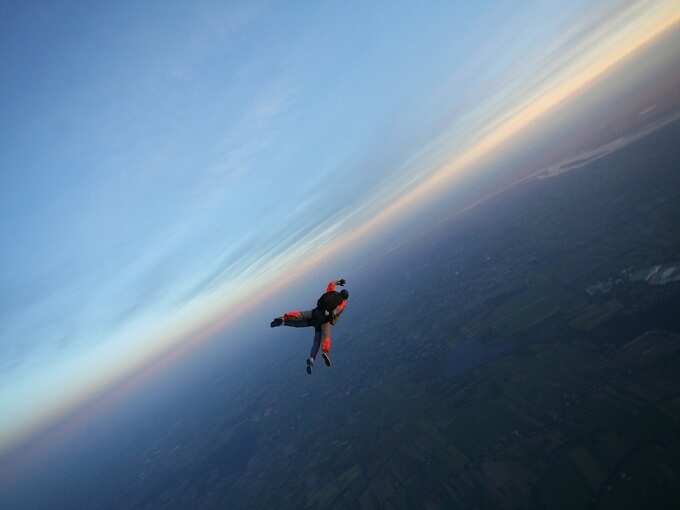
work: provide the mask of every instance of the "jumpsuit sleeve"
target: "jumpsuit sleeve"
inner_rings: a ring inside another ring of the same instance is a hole
[[[339,317],[344,310],[346,306],[348,301],[347,300],[343,300],[340,305],[339,304],[337,308],[336,306],[335,315],[337,317]]]
[[[347,300],[343,300],[340,305],[337,306],[333,312],[332,318],[331,320],[331,324],[335,324],[347,305]]]

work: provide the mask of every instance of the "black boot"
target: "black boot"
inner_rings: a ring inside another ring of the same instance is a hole
[[[279,317],[278,317],[271,321],[270,326],[272,328],[280,326],[284,323],[283,318]]]
[[[306,366],[306,370],[309,375],[311,375],[312,371],[313,364],[313,360],[311,357],[307,359]]]

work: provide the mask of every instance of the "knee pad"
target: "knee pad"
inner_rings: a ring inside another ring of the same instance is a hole
[[[329,353],[331,346],[331,339],[329,338],[324,338],[322,342],[322,351],[326,353]]]

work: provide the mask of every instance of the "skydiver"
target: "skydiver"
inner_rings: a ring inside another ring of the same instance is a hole
[[[349,293],[345,288],[341,292],[336,291],[336,286],[344,286],[346,281],[342,278],[328,283],[325,293],[318,299],[316,307],[312,310],[302,311],[297,310],[288,312],[272,320],[270,324],[271,328],[283,325],[293,327],[314,327],[315,334],[309,357],[306,362],[306,372],[311,375],[314,362],[321,346],[322,352],[322,357],[327,367],[331,367],[330,351],[331,345],[331,327],[335,324],[347,305]]]

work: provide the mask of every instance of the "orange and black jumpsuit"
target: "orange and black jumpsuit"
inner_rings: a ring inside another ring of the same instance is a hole
[[[314,339],[310,353],[311,359],[316,359],[320,346],[324,353],[330,353],[331,343],[331,327],[335,324],[347,305],[347,300],[344,300],[327,316],[322,309],[316,308],[312,310],[304,311],[299,310],[288,312],[283,315],[283,325],[293,327],[314,327],[315,332]],[[330,281],[326,288],[326,292],[332,292],[336,291],[336,285],[335,281]]]

